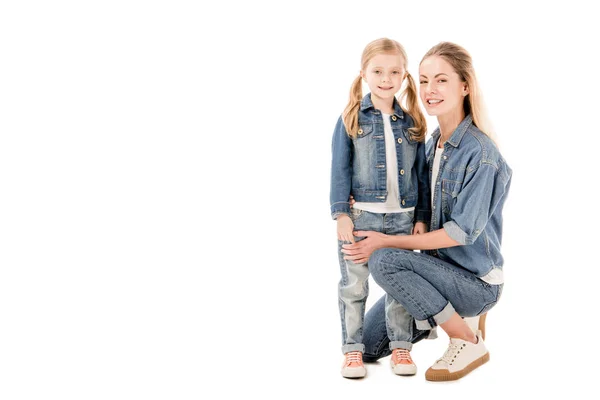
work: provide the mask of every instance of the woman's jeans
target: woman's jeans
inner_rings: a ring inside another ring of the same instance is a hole
[[[342,352],[360,351],[365,353],[365,346],[363,342],[363,328],[366,302],[368,294],[368,282],[370,263],[356,263],[344,259],[345,254],[341,252],[344,241],[338,241],[338,248],[341,277],[338,289],[340,314],[342,329]],[[392,235],[410,235],[413,227],[413,211],[398,213],[379,214],[352,208],[351,215],[354,225],[354,230],[376,231]],[[389,296],[385,296],[384,313],[384,320],[387,332],[386,336],[390,341],[389,348],[411,348],[412,329],[414,325],[412,316],[397,302]],[[361,241],[363,237],[355,237],[355,241]]]
[[[455,311],[462,317],[471,317],[483,314],[493,307],[500,297],[503,285],[491,285],[481,280],[465,269],[431,256],[411,251],[387,248],[374,251],[368,261],[370,271],[375,281],[386,291],[387,297],[391,297],[403,306],[415,319],[415,324],[411,331],[412,337],[408,340],[414,343],[423,338],[424,332],[448,320]],[[383,312],[384,307],[381,299],[367,314],[364,327],[365,361],[373,361],[390,353],[385,348],[385,340],[382,325],[384,319]]]

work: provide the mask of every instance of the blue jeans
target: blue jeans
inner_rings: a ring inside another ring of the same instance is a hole
[[[495,305],[500,296],[503,285],[491,285],[483,281],[470,271],[432,256],[411,251],[387,248],[376,250],[369,258],[369,269],[375,281],[385,290],[386,294],[401,304],[415,319],[417,329],[422,330],[430,329],[447,321],[455,311],[462,317],[472,317],[485,313]]]
[[[363,354],[363,362],[374,362],[379,359],[390,355],[392,351],[390,348],[390,340],[388,336],[385,312],[385,304],[387,295],[384,295],[372,306],[366,314],[364,321],[363,341],[365,346],[365,350]],[[414,319],[411,317],[412,325],[410,331],[410,337],[409,342],[414,344],[423,339],[433,339],[437,337],[436,330],[420,330],[416,328]]]
[[[338,241],[338,249],[341,277],[338,288],[339,307],[342,330],[342,352],[360,351],[365,353],[365,346],[363,342],[363,329],[366,303],[368,292],[369,263],[355,263],[344,259],[345,254],[341,252],[343,241]],[[364,230],[381,232],[391,235],[407,235],[412,233],[414,212],[410,212],[379,214],[352,208],[351,215],[355,230]],[[391,348],[409,348],[413,345],[410,342],[413,323],[413,318],[403,307],[390,296],[386,296],[385,305],[385,320]],[[363,237],[355,237],[355,241],[361,241]]]

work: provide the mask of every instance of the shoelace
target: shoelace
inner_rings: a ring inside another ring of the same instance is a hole
[[[407,362],[412,363],[412,360],[410,356],[410,352],[408,350],[402,349],[396,349],[398,350],[394,351],[395,363],[397,364],[404,360],[409,361]]]
[[[450,343],[449,347],[448,348],[444,354],[438,361],[443,361],[449,364],[453,363],[454,359],[458,353],[458,352],[461,348],[461,344]]]
[[[348,365],[352,363],[360,363],[361,361],[361,353],[359,352],[351,352],[346,354],[346,365]]]

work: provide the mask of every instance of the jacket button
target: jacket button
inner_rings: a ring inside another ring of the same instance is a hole
[[[401,204],[402,202],[402,205],[405,205],[405,200],[402,200]]]
[[[391,115],[393,116],[391,117],[394,122],[395,120],[396,122],[397,118],[395,115]]]
[[[361,129],[359,129],[357,133],[360,135],[363,134],[363,130]]]
[[[402,168],[400,171],[401,176],[402,175],[404,175],[404,171]]]
[[[402,138],[398,138],[397,142],[400,144],[402,143]]]

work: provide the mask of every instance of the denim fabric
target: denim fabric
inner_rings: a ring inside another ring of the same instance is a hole
[[[386,293],[402,305],[416,319],[416,328],[420,330],[430,329],[442,323],[446,322],[455,311],[462,317],[473,317],[486,312],[494,306],[499,298],[503,285],[491,285],[478,278],[472,273],[461,267],[426,254],[405,250],[387,248],[376,250],[369,259],[369,269],[375,281],[384,289]]]
[[[493,267],[502,268],[504,261],[500,251],[502,236],[502,210],[509,191],[512,173],[493,141],[473,124],[472,118],[469,114],[459,125],[445,144],[440,162],[439,175],[435,184],[430,231],[444,228],[449,236],[463,245],[427,252],[430,254],[468,269],[479,277],[485,276]],[[430,180],[432,171],[435,148],[441,132],[436,128],[427,146]]]
[[[340,317],[342,328],[342,352],[358,351],[365,352],[363,341],[363,327],[366,302],[369,290],[368,285],[369,267],[367,263],[355,263],[345,259],[340,247],[346,242],[338,241],[338,249],[341,277],[338,288]],[[382,214],[355,209],[351,209],[351,216],[356,230],[363,230],[376,231],[392,235],[411,234],[413,226],[414,211]],[[413,323],[413,318],[395,301],[391,297],[386,299],[385,312],[387,331],[389,338],[396,347],[410,348],[410,342]],[[355,237],[355,241],[360,241],[364,237]]]
[[[339,214],[350,214],[349,196],[353,195],[356,201],[361,202],[384,203],[387,199],[388,191],[386,179],[387,173],[384,128],[382,113],[373,107],[369,93],[363,98],[358,115],[360,129],[357,137],[353,139],[348,136],[341,117],[339,118],[333,134],[330,202],[332,219],[336,219]],[[394,113],[390,120],[395,141],[398,168],[405,173],[398,175],[399,201],[402,208],[415,207],[415,220],[429,223],[431,213],[430,192],[427,175],[425,143],[412,140],[408,131],[414,124],[411,117],[402,111],[398,102],[394,99]]]
[[[365,350],[363,356],[363,361],[368,362],[374,362],[379,359],[390,355],[392,351],[391,344],[388,334],[385,313],[385,306],[387,295],[384,295],[373,305],[365,315],[363,333],[363,341],[365,346]],[[410,343],[414,344],[424,339],[433,339],[437,337],[435,330],[420,330],[416,328],[415,318],[411,318],[412,324],[410,331],[411,333]]]

